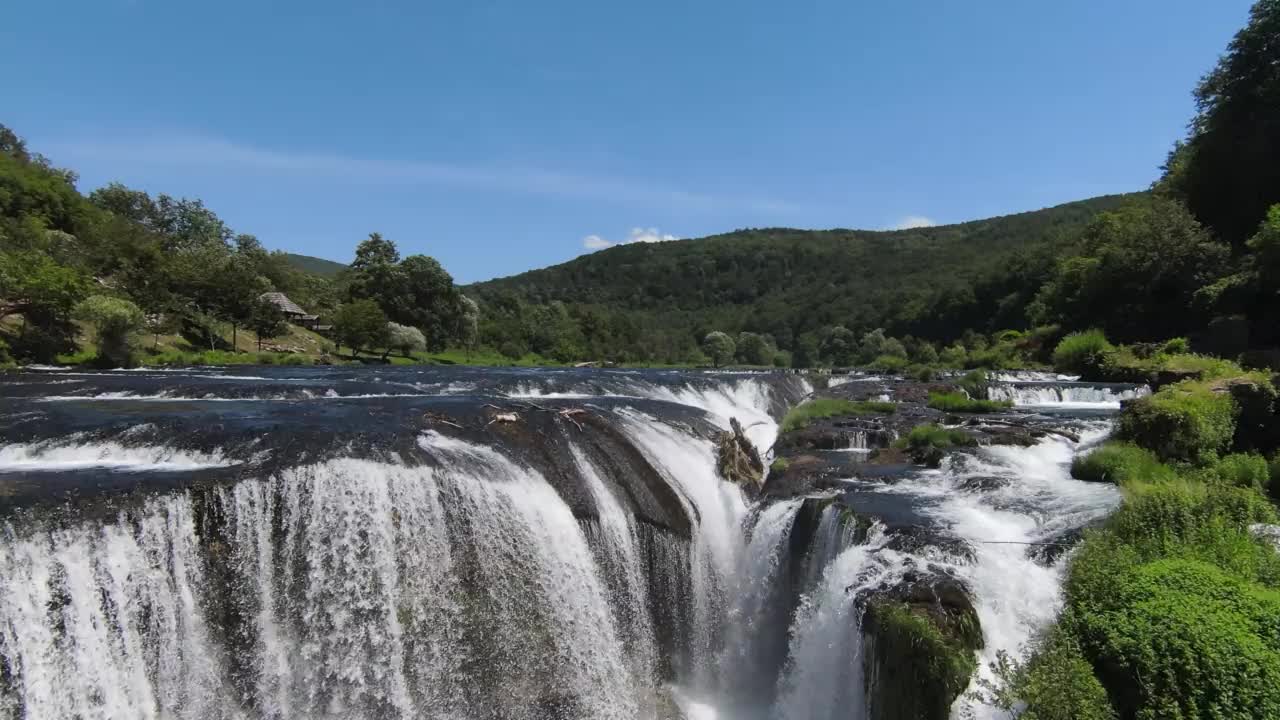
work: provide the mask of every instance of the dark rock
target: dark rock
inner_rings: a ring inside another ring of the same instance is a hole
[[[961,490],[971,492],[986,492],[1000,489],[1007,486],[1011,483],[1011,479],[1003,477],[993,476],[973,476],[965,479],[959,483],[958,488]]]

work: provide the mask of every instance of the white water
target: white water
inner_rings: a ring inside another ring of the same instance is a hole
[[[1109,484],[1080,482],[1069,477],[1069,465],[1074,451],[1107,431],[1101,424],[1077,444],[1055,435],[1030,448],[990,447],[981,449],[976,456],[951,456],[941,469],[886,487],[885,491],[912,496],[933,517],[972,547],[976,554],[975,563],[952,563],[953,569],[969,583],[986,643],[980,659],[980,672],[988,676],[990,664],[1001,650],[1020,659],[1031,636],[1052,621],[1061,607],[1061,563],[1046,567],[1030,557],[1027,543],[1050,541],[1056,534],[1109,514],[1121,502],[1118,490]],[[952,713],[958,717],[989,718],[1003,717],[996,709],[976,704],[967,694],[958,699]],[[966,478],[1000,477],[1009,483],[1000,488],[977,493],[961,489]]]
[[[0,472],[50,472],[94,468],[121,470],[182,471],[230,466],[236,463],[219,455],[184,451],[163,447],[128,447],[114,442],[92,443],[86,444],[74,442],[75,438],[68,438],[71,442],[65,441],[7,445],[0,448]]]
[[[1026,384],[1018,385],[1003,384],[990,386],[987,397],[992,400],[1012,402],[1015,406],[1033,406],[1050,407],[1119,409],[1122,400],[1134,399],[1150,394],[1150,390],[1146,386],[1118,390],[1108,387],[1061,385],[1048,383],[1035,385]]]

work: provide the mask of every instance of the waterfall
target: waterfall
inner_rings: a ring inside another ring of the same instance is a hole
[[[1114,386],[1068,383],[1023,383],[996,384],[989,387],[988,396],[991,400],[1012,402],[1016,406],[1096,407],[1118,409],[1122,400],[1130,400],[1150,394],[1150,389],[1144,386]]]

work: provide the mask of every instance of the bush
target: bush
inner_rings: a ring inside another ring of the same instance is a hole
[[[1118,485],[1126,485],[1132,482],[1167,482],[1175,479],[1176,475],[1171,468],[1161,463],[1151,451],[1131,444],[1114,442],[1099,447],[1087,454],[1074,458],[1071,469],[1071,476],[1079,480],[1094,482],[1109,482]]]
[[[1209,464],[1230,447],[1236,428],[1236,405],[1230,395],[1218,392],[1201,383],[1184,382],[1164,389],[1154,395],[1130,403],[1120,415],[1116,435],[1118,439],[1129,441],[1153,451],[1164,461],[1178,461]]]
[[[983,399],[974,399],[960,393],[945,393],[931,392],[929,398],[928,407],[947,412],[970,413],[990,413],[1009,408],[1013,405],[1007,401],[995,401]]]
[[[1275,638],[1280,610],[1280,593],[1258,587],[1208,563],[1172,557],[1125,569],[1102,594],[1088,598],[1087,609],[1071,614],[1071,623],[1086,656],[1092,661],[1122,717],[1155,718],[1233,718],[1280,717],[1280,653]]]
[[[897,411],[897,406],[891,402],[863,401],[859,402],[830,398],[818,398],[792,408],[784,418],[780,428],[782,432],[794,431],[806,426],[815,420],[842,415],[857,415],[892,414]]]
[[[773,355],[772,362],[774,367],[781,368],[787,368],[792,366],[792,356],[790,352],[784,351],[779,351]]]
[[[1061,340],[1054,351],[1053,358],[1054,366],[1061,372],[1078,374],[1084,376],[1096,373],[1101,366],[1105,355],[1114,349],[1101,330],[1089,330],[1082,332],[1072,333]]]
[[[770,464],[770,471],[776,473],[784,472],[790,465],[790,460],[784,457],[778,457]]]
[[[1168,355],[1173,355],[1190,354],[1190,344],[1187,338],[1178,337],[1170,339],[1164,342],[1161,346],[1159,352]]]
[[[74,309],[74,316],[95,328],[98,348],[97,364],[106,367],[127,367],[133,365],[133,351],[130,334],[141,329],[144,321],[144,315],[138,307],[128,300],[95,294],[80,302]]]
[[[917,365],[908,368],[905,373],[918,382],[925,383],[933,382],[936,378],[937,373],[932,367],[925,365]]]
[[[981,369],[975,369],[965,374],[957,383],[970,397],[979,398],[986,397],[989,380],[987,373]]]
[[[888,372],[896,372],[901,370],[906,367],[909,363],[905,356],[893,355],[879,355],[869,366],[873,370]]]
[[[1010,713],[1020,710],[1016,716],[1021,720],[1113,720],[1116,716],[1105,689],[1099,681],[1075,638],[1061,629],[1056,629],[1035,645],[1028,660],[1020,665],[1014,663],[1002,652],[993,667],[1000,684],[996,685],[980,681],[992,693],[987,701]]]
[[[957,446],[977,446],[977,440],[962,430],[950,428],[945,428],[936,424],[927,424],[914,427],[909,434],[897,443],[902,447],[910,449],[923,449],[930,448],[945,449]]]
[[[1250,488],[1265,493],[1270,485],[1270,469],[1265,458],[1259,455],[1238,453],[1224,457],[1211,467],[1205,470],[1203,479],[1209,482],[1235,487]]]

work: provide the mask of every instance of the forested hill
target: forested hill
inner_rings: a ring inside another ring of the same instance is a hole
[[[298,270],[320,276],[332,278],[348,268],[345,264],[327,259],[293,253],[286,253],[285,257],[289,265]]]
[[[467,292],[485,303],[512,297],[533,305],[559,301],[571,306],[594,306],[604,313],[642,314],[667,329],[687,328],[695,334],[701,327],[772,333],[786,347],[791,337],[839,323],[851,327],[883,327],[937,338],[968,328],[1020,326],[1023,308],[1051,272],[1055,260],[1070,251],[1085,226],[1100,212],[1115,209],[1135,195],[1111,195],[1035,211],[953,225],[885,232],[842,230],[747,229],[696,240],[621,245],[583,256],[564,264],[473,285]]]

